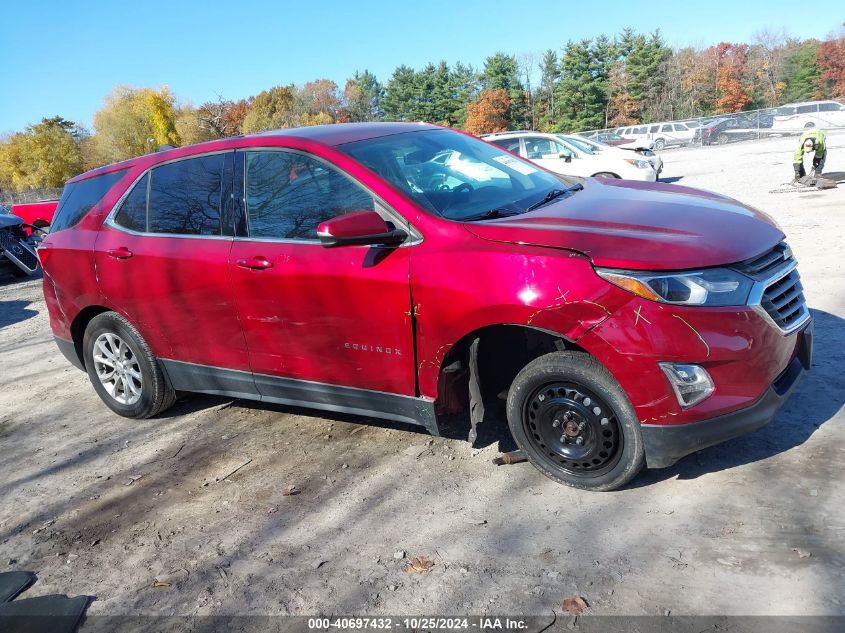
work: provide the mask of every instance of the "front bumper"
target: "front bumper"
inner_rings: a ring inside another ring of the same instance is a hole
[[[798,352],[784,371],[754,404],[740,410],[698,422],[676,425],[641,424],[647,467],[652,468],[664,468],[670,466],[683,457],[703,449],[754,431],[768,424],[791,394],[805,372],[811,365],[813,338],[812,321],[802,333]]]

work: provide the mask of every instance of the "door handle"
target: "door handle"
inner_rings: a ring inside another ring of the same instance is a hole
[[[113,258],[118,259],[126,259],[130,258],[134,255],[128,248],[124,247],[120,247],[116,249],[110,249],[106,251],[107,255]]]
[[[241,259],[237,260],[237,266],[248,269],[255,270],[265,270],[273,267],[273,263],[262,256],[257,256],[247,259]]]

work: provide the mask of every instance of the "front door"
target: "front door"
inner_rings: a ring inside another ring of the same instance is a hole
[[[303,386],[290,381],[302,381],[415,396],[415,375],[409,275],[409,247],[387,248],[360,246],[324,248],[318,240],[316,229],[320,222],[351,211],[377,210],[388,220],[388,215],[367,190],[331,165],[311,155],[291,150],[270,149],[240,152],[236,156],[236,172],[243,171],[244,192],[241,200],[244,216],[230,256],[230,274],[246,338],[251,365],[259,391],[270,399],[284,400],[278,393]]]

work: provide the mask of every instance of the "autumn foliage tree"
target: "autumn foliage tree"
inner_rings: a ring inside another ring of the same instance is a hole
[[[714,105],[716,113],[728,113],[739,112],[749,104],[752,100],[742,80],[746,70],[748,45],[744,44],[732,44],[723,42],[714,47],[717,61],[716,82],[717,98]]]
[[[817,62],[821,75],[822,87],[829,96],[836,98],[845,98],[845,24],[843,24],[843,34],[837,38],[833,38],[820,44],[817,54]]]
[[[477,101],[467,104],[467,117],[464,130],[476,135],[506,131],[508,127],[508,116],[511,106],[511,100],[507,91],[503,88],[482,90]]]

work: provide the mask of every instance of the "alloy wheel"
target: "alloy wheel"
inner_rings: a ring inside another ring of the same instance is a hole
[[[93,347],[93,362],[97,377],[108,394],[117,402],[124,405],[133,405],[140,400],[143,387],[143,380],[139,363],[134,353],[127,343],[118,335],[106,332],[100,335],[96,340]]]

